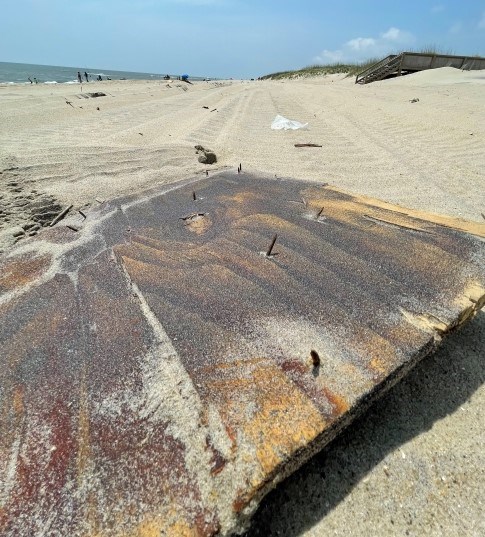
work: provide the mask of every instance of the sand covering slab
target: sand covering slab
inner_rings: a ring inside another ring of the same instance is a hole
[[[485,303],[485,225],[419,213],[346,193],[326,185],[237,173],[231,170],[202,180],[191,180],[110,202],[89,213],[80,232],[61,224],[20,245],[0,261],[0,343],[2,349],[0,427],[0,530],[3,535],[67,535],[126,536],[227,534],[242,527],[267,491],[338,434],[341,429],[439,344],[442,338],[474,315]]]

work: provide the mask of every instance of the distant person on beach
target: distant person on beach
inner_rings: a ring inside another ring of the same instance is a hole
[[[82,77],[80,72],[78,70],[77,76],[79,84],[80,83],[82,83]]]
[[[30,84],[34,84],[33,83],[30,77],[28,77],[28,82],[29,80]]]
[[[34,76],[34,80],[35,84],[38,84],[38,82],[36,78]]]
[[[101,75],[98,75],[97,79],[98,81],[102,81],[102,79]]]
[[[84,75],[87,83],[89,81],[88,78],[88,73],[86,72],[85,71]]]

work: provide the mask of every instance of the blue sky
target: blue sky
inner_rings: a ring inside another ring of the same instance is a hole
[[[189,73],[195,76],[242,77],[249,78],[276,71],[303,67],[314,63],[363,60],[370,57],[383,56],[394,51],[433,45],[456,54],[485,55],[485,0],[407,0],[403,2],[396,0],[320,0],[38,0],[0,0],[3,23],[0,35],[0,61],[4,61],[162,73]]]

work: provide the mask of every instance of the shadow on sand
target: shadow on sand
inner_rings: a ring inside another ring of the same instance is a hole
[[[341,434],[338,438],[268,495],[262,503],[245,537],[272,536],[296,537],[326,517],[352,490],[365,476],[389,454],[421,433],[430,429],[435,422],[455,412],[485,381],[483,358],[485,354],[485,312],[480,312],[474,320],[459,331],[449,337],[435,354],[424,359],[410,374]]]

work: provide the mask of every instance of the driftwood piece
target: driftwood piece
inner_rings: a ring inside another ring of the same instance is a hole
[[[73,206],[72,203],[71,205],[67,207],[56,216],[49,225],[51,227],[53,226],[65,217],[70,210]]]

